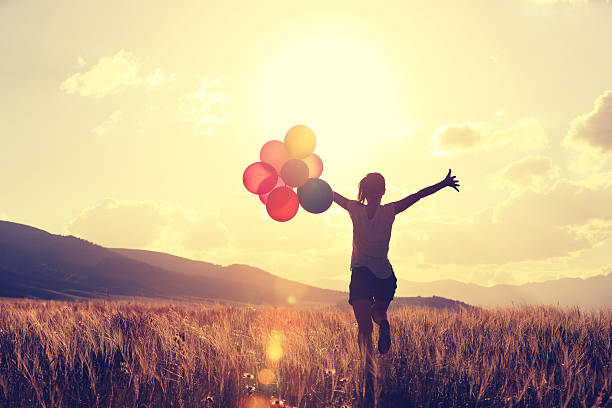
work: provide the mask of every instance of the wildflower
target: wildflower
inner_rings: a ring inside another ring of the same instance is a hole
[[[249,385],[247,385],[246,388],[248,394],[252,394],[256,390],[255,386]]]
[[[334,375],[336,374],[336,370],[332,368],[329,368],[324,370],[325,375]]]
[[[285,405],[286,401],[283,399],[277,398],[279,397],[272,396],[270,399],[270,403],[274,406],[285,407]]]
[[[255,378],[254,374],[246,372],[242,374],[242,378],[249,379],[253,379]]]
[[[340,384],[344,384],[348,382],[349,380],[349,378],[345,377],[343,377],[338,380]]]

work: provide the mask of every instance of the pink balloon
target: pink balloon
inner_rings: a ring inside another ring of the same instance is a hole
[[[260,160],[273,166],[279,175],[280,174],[281,168],[290,157],[287,151],[283,142],[279,140],[271,140],[263,145],[260,151]]]
[[[282,186],[276,188],[269,194],[266,205],[267,213],[275,220],[281,222],[285,222],[293,218],[297,212],[299,207],[299,202],[297,194],[290,187]]]
[[[323,171],[323,163],[321,158],[316,154],[313,153],[301,160],[305,162],[308,167],[309,171],[308,178],[319,178]]]
[[[249,192],[256,194],[264,194],[270,192],[276,184],[278,179],[278,174],[272,166],[266,163],[261,162],[257,162],[248,166],[243,173],[243,184]]]
[[[302,185],[306,182],[308,178],[309,172],[308,166],[302,160],[298,159],[289,159],[283,166],[280,173],[281,177],[286,184],[293,187],[298,187]]]
[[[265,205],[267,201],[268,195],[269,197],[270,192],[267,193],[261,194],[260,193],[259,197],[263,204]],[[285,186],[285,184],[282,178],[280,177],[279,176],[276,185],[275,184],[274,188],[282,186]]]

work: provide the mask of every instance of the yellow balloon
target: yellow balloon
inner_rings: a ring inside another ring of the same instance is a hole
[[[297,159],[302,159],[310,155],[314,151],[316,144],[316,137],[312,129],[304,125],[295,125],[286,134],[284,140],[285,147],[290,156]]]

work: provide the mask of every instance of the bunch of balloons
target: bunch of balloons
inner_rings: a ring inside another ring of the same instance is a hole
[[[333,193],[329,184],[319,178],[323,170],[323,163],[320,157],[314,153],[316,142],[316,136],[310,128],[304,125],[296,125],[289,129],[285,136],[284,141],[272,140],[264,144],[260,151],[260,161],[253,163],[246,168],[243,174],[243,184],[249,192],[259,195],[260,200],[265,204],[268,213],[272,219],[282,222],[292,219],[296,214],[300,205],[307,211],[311,213],[322,213],[330,207],[333,201]],[[297,187],[297,194],[293,189]]]

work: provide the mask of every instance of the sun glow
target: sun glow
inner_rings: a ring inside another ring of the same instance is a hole
[[[347,153],[347,146],[351,146],[350,153],[358,153],[357,149],[367,151],[376,138],[386,131],[392,131],[389,125],[401,120],[397,94],[392,75],[384,57],[375,49],[353,37],[320,34],[292,41],[269,58],[258,78],[256,92],[258,117],[265,132],[279,133],[278,128],[286,128],[288,124],[303,123],[313,128],[321,142],[316,148],[324,154]]]

